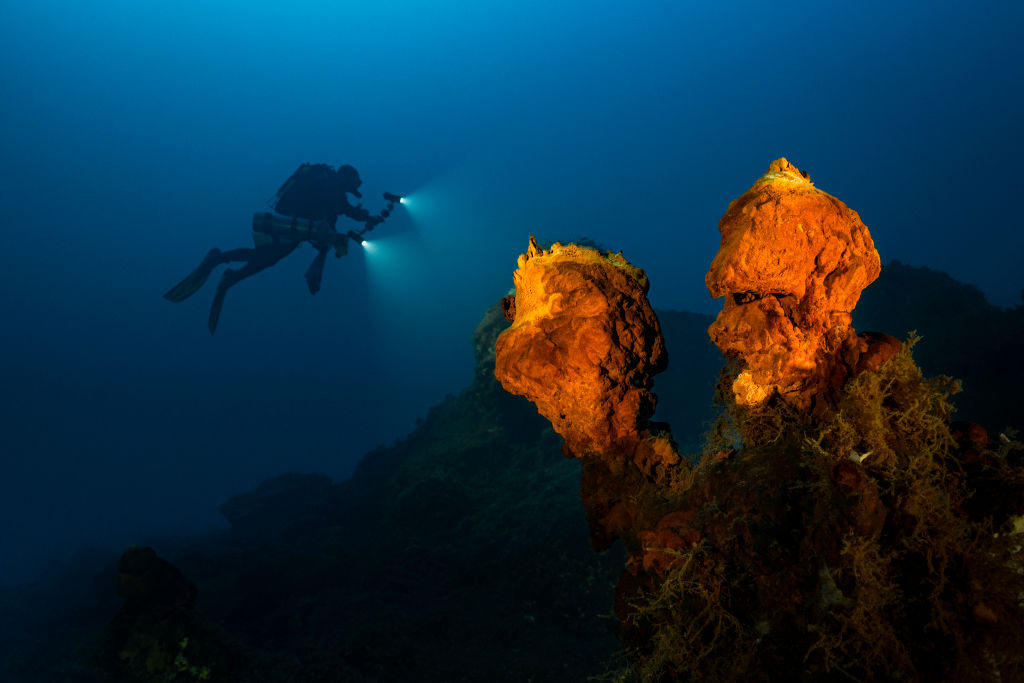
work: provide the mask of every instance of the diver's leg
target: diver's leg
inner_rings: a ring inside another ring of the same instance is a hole
[[[188,276],[165,294],[164,298],[174,302],[182,301],[190,296],[203,286],[214,268],[219,265],[231,262],[251,262],[254,258],[261,262],[265,260],[260,249],[278,249],[278,247],[269,246],[258,248],[239,248],[226,251],[222,251],[217,248],[211,249],[197,268]],[[266,264],[264,268],[275,263],[279,258]]]
[[[224,259],[224,253],[215,248],[210,250],[196,269],[180,282],[163,295],[165,299],[174,302],[179,302],[189,297],[201,288],[208,278],[214,267],[229,260]]]
[[[238,248],[222,252],[220,258],[220,263],[237,262],[250,262],[254,260],[264,260],[264,249],[268,252],[275,251],[283,248],[275,245],[266,245],[261,247],[245,248]]]
[[[318,254],[306,272],[305,277],[310,293],[314,295],[320,290],[321,286],[322,276],[325,264],[326,256],[330,246],[324,245],[316,247]]]
[[[226,291],[238,282],[275,264],[296,249],[297,243],[288,245],[270,245],[249,249],[242,248],[225,252],[224,256],[230,255],[233,261],[247,261],[246,265],[238,270],[228,269],[223,273],[213,300],[208,320],[208,327],[212,335],[216,331]]]
[[[223,273],[214,296],[208,318],[208,328],[211,334],[215,333],[218,323],[223,303],[227,290],[242,278],[237,276],[240,271],[236,271],[229,268]]]

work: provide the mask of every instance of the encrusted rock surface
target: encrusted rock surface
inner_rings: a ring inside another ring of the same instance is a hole
[[[619,633],[639,680],[1023,680],[1022,547],[1018,536],[1024,528],[1024,446],[1004,434],[996,451],[978,425],[949,426],[956,381],[923,377],[906,345],[883,333],[855,334],[850,314],[863,289],[880,274],[879,259],[865,225],[842,202],[814,188],[806,175],[781,158],[731,206],[719,224],[723,242],[706,279],[712,295],[726,297],[725,307],[708,332],[719,348],[737,364],[724,371],[718,392],[724,408],[711,427],[701,461],[692,468],[678,456],[666,426],[648,422],[653,411],[652,376],[666,365],[658,322],[646,300],[647,278],[618,255],[557,243],[542,251],[532,238],[515,274],[516,295],[502,306],[513,324],[497,341],[495,375],[507,390],[529,398],[564,438],[563,453],[581,459],[581,494],[596,549],[621,538],[628,556],[615,593]]]
[[[680,461],[669,437],[652,435],[647,428],[657,400],[651,390],[652,376],[666,368],[667,358],[658,320],[646,298],[648,283],[643,271],[630,265],[620,254],[603,254],[591,248],[556,243],[543,251],[531,236],[528,251],[520,256],[514,278],[516,295],[506,308],[514,310],[513,324],[497,338],[495,375],[507,391],[527,397],[565,440],[568,450],[581,457],[594,452],[620,454],[649,474]],[[618,471],[624,463],[617,461],[608,464]]]
[[[653,375],[665,369],[668,362],[659,323],[645,296],[649,285],[643,271],[629,264],[621,255],[580,246],[556,244],[542,250],[531,235],[527,253],[520,255],[514,278],[516,295],[505,299],[503,308],[513,323],[497,340],[495,375],[507,391],[527,397],[564,439],[563,454],[581,459],[581,497],[586,508],[593,548],[605,549],[620,537],[631,555],[639,552],[639,532],[652,523],[642,504],[654,490],[653,483],[687,470],[665,425],[650,424],[657,400],[651,389]]]
[[[845,373],[837,365],[845,349],[863,350],[865,346],[851,328],[851,313],[863,289],[880,275],[880,260],[870,235],[857,213],[839,200],[813,186],[809,176],[783,158],[773,161],[765,174],[731,204],[719,223],[721,245],[704,280],[712,296],[725,298],[723,309],[708,333],[726,356],[742,359],[744,366],[733,387],[738,404],[757,405],[777,392],[794,405],[807,408],[813,396],[827,386],[839,384]]]

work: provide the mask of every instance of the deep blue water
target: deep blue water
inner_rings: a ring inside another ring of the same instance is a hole
[[[702,277],[718,245],[717,219],[775,158],[784,155],[863,216],[883,257],[938,268],[979,287],[999,306],[1020,304],[1024,239],[1020,216],[1024,62],[1024,5],[1019,2],[618,2],[463,0],[340,2],[37,0],[0,6],[0,213],[4,248],[0,253],[0,398],[0,579],[23,580],[84,544],[117,547],[159,532],[188,532],[222,525],[216,507],[228,496],[283,470],[318,471],[344,478],[367,449],[405,435],[428,407],[468,384],[472,370],[471,332],[487,306],[505,293],[528,235],[563,240],[586,235],[622,252],[650,274],[654,306],[714,313]],[[231,290],[215,337],[204,326],[214,282],[185,303],[171,304],[160,295],[193,268],[210,247],[248,246],[250,220],[297,165],[305,161],[355,165],[363,176],[364,205],[377,212],[382,190],[408,194],[411,202],[375,231],[374,250],[329,260],[321,293],[310,297],[301,276],[314,254],[309,248]]]

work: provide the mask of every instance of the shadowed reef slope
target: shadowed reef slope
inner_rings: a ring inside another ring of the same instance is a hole
[[[525,400],[508,396],[491,376],[492,343],[504,320],[496,308],[489,311],[476,335],[477,375],[473,385],[435,406],[407,438],[369,453],[349,480],[336,483],[319,474],[285,474],[229,501],[222,508],[233,529],[222,537],[202,539],[141,539],[180,569],[199,588],[198,611],[221,636],[239,681],[408,681],[410,669],[420,681],[566,681],[602,673],[618,646],[608,614],[623,555],[617,546],[603,556],[592,553],[579,496],[579,465],[560,456],[560,439]],[[1021,336],[1024,309],[1001,310],[988,305],[977,291],[934,271],[891,263],[865,292],[854,316],[857,329],[887,331],[902,337],[905,329],[916,329],[924,338],[913,351],[927,374],[944,371],[962,380],[967,391],[954,397],[965,418],[985,423],[991,430],[1021,423],[1014,387],[1024,382],[1020,364],[1007,345]],[[0,681],[97,681],[90,660],[121,601],[116,594],[116,559],[108,553],[84,553],[70,567],[59,569],[23,589],[3,591],[0,613]],[[659,399],[655,419],[671,422],[683,453],[698,452],[722,356],[706,337],[711,315],[658,311],[670,362],[653,387]]]

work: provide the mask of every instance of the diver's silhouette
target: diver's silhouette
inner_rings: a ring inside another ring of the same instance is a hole
[[[358,189],[362,182],[355,168],[344,164],[336,170],[327,165],[306,163],[300,166],[275,194],[274,213],[255,213],[253,221],[253,248],[239,248],[227,251],[213,248],[194,271],[164,295],[166,299],[176,302],[186,299],[200,289],[215,267],[230,262],[245,262],[242,268],[225,270],[217,287],[209,314],[208,325],[211,334],[215,332],[226,291],[236,283],[275,264],[295,250],[298,245],[307,241],[318,251],[305,276],[310,294],[319,292],[327,253],[334,246],[337,258],[347,254],[348,240],[361,241],[364,234],[383,221],[401,198],[391,193],[383,193],[389,205],[377,216],[372,216],[359,204],[353,206],[348,202],[347,193],[361,199]],[[365,225],[361,230],[338,233],[336,227],[337,220],[342,214]]]

